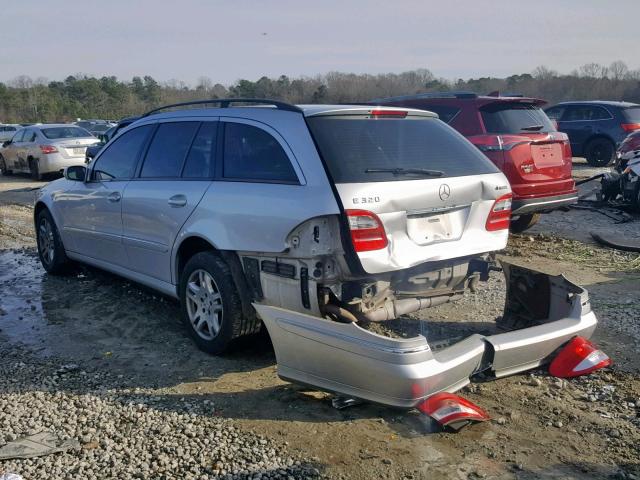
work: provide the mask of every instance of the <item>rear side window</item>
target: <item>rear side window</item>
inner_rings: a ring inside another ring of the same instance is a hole
[[[460,111],[461,109],[457,107],[452,106],[440,105],[424,105],[419,108],[426,110],[431,111],[437,114],[442,121],[449,124],[453,119]]]
[[[93,172],[93,179],[99,181],[103,180],[128,179],[133,175],[137,160],[150,132],[153,128],[153,125],[145,125],[124,133],[113,142],[99,157],[96,162]]]
[[[338,117],[319,116],[308,118],[308,123],[331,176],[336,183],[358,183],[424,179],[424,175],[404,174],[395,174],[391,172],[366,172],[370,169],[418,169],[437,170],[444,174],[439,178],[482,174],[499,172],[497,168],[475,147],[456,131],[439,120],[431,118],[379,119],[364,118],[360,116]]]
[[[629,123],[640,123],[640,107],[630,107],[632,108],[627,108],[623,110],[623,114],[626,119]]]
[[[568,106],[562,118],[562,121],[582,121],[603,120],[612,118],[611,114],[603,107],[587,105],[572,105]]]
[[[497,102],[485,106],[480,109],[486,133],[499,134],[538,133],[555,131],[555,128],[545,113],[537,106],[530,104],[522,104],[511,102]]]
[[[199,122],[173,122],[160,124],[152,140],[145,158],[140,176],[143,178],[174,178],[179,177],[186,156],[195,134],[199,126]]]
[[[201,125],[193,142],[185,163],[182,175],[185,178],[208,178],[212,176],[212,167],[215,156],[216,148],[216,138],[218,122],[206,122]]]
[[[35,142],[36,140],[36,132],[34,131],[27,131],[24,136],[23,141],[26,142]]]
[[[229,179],[262,181],[280,183],[298,183],[297,177],[288,157],[279,142],[269,133],[259,128],[250,125],[228,122],[225,125],[223,172],[223,177]]]

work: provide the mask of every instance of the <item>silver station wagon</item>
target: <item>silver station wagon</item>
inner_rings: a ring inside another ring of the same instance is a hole
[[[61,274],[72,260],[108,270],[180,300],[185,324],[196,343],[205,351],[219,355],[238,337],[257,332],[264,322],[275,348],[280,377],[353,397],[408,408],[434,393],[455,390],[467,384],[474,375],[499,377],[541,365],[575,335],[590,336],[596,324],[585,290],[561,278],[502,263],[508,282],[508,301],[496,335],[473,334],[433,349],[422,334],[412,338],[390,338],[362,327],[372,322],[383,321],[457,299],[495,267],[489,254],[506,247],[512,198],[507,180],[474,146],[430,112],[402,108],[336,105],[295,106],[267,100],[225,99],[174,105],[150,112],[112,138],[88,166],[67,167],[64,177],[41,189],[34,209],[39,255],[46,271]]]

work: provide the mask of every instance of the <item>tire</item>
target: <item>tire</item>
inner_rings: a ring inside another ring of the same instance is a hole
[[[527,214],[521,215],[514,220],[513,218],[510,223],[510,231],[513,233],[521,233],[532,227],[538,223],[540,217],[540,213],[533,213],[531,214]]]
[[[0,156],[0,174],[2,174],[4,176],[8,176],[12,174],[13,173],[12,171],[7,169],[5,160],[3,156],[1,154]]]
[[[33,180],[42,180],[42,175],[39,170],[39,165],[37,159],[30,158],[29,161],[29,168],[32,181]]]
[[[49,274],[58,275],[66,273],[71,263],[66,254],[60,235],[53,219],[49,211],[45,207],[38,215],[36,221],[36,236],[38,253],[42,266]]]
[[[603,138],[597,138],[588,142],[584,150],[586,159],[589,165],[596,167],[603,167],[612,163],[615,159],[615,145],[607,139]]]
[[[186,264],[180,278],[179,293],[183,321],[191,336],[199,348],[205,352],[214,355],[222,354],[229,348],[233,341],[243,334],[243,321],[242,304],[229,267],[222,258],[213,252],[199,252],[191,257]]]

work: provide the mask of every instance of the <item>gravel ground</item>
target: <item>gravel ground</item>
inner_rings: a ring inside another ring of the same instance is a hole
[[[593,308],[601,321],[594,340],[615,359],[613,368],[582,378],[562,382],[539,371],[466,387],[461,394],[490,412],[492,421],[463,429],[459,434],[435,432],[423,415],[368,404],[341,411],[331,408],[331,395],[282,382],[277,378],[274,354],[264,335],[251,339],[227,356],[212,358],[197,350],[177,321],[176,304],[145,289],[95,269],[80,267],[69,277],[49,277],[43,273],[36,258],[32,234],[29,181],[23,178],[7,183],[0,181],[0,444],[42,430],[80,442],[78,449],[34,459],[0,461],[0,471],[21,473],[26,480],[60,478],[270,478],[511,479],[640,479],[640,331],[637,291],[640,268],[639,256],[601,248],[589,241],[588,228],[619,229],[603,215],[570,211],[555,219],[545,216],[535,230],[512,238],[502,257],[512,262],[566,276],[589,290]],[[381,327],[384,333],[406,335],[425,333],[433,343],[446,336],[491,331],[504,303],[504,280],[495,271],[477,293]],[[631,234],[638,234],[638,221],[624,225]],[[563,230],[558,227],[568,223],[573,227]]]

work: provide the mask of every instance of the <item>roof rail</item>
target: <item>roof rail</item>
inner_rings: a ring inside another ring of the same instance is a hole
[[[462,99],[469,98],[477,98],[478,96],[476,93],[468,91],[444,91],[440,92],[430,92],[407,95],[383,98],[374,99],[369,102],[395,101],[408,100],[427,98],[458,98]]]
[[[198,100],[196,101],[184,102],[162,106],[144,113],[140,118],[146,117],[166,109],[194,105],[219,104],[219,108],[229,108],[231,103],[251,103],[275,106],[277,109],[299,113],[303,113],[303,111],[297,106],[284,102],[267,99],[245,98],[224,98],[220,99]]]
[[[487,96],[494,97],[504,97],[519,98],[523,98],[524,96],[523,94],[519,93],[515,93],[507,92],[503,93],[497,90],[491,92],[487,94]]]

